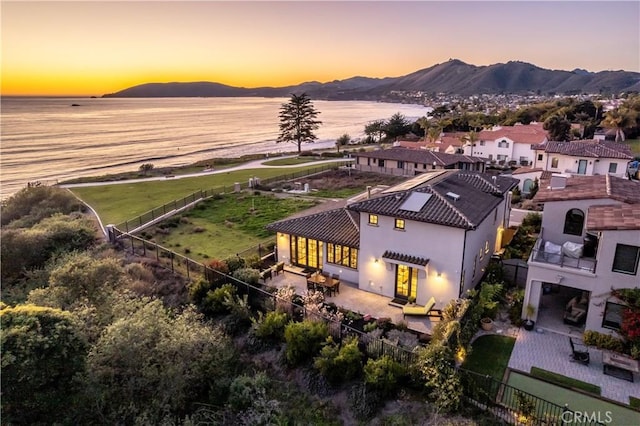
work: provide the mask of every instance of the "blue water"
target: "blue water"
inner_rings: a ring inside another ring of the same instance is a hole
[[[288,143],[275,143],[279,130],[278,112],[287,98],[140,98],[133,99],[103,98],[9,98],[1,98],[0,193],[3,199],[23,187],[30,181],[50,181],[136,170],[141,163],[152,162],[156,167],[184,165],[215,157],[233,157],[251,153],[276,153],[296,150],[296,145]],[[312,144],[304,144],[303,149],[333,146],[336,138],[347,132],[352,138],[364,137],[364,126],[370,121],[389,118],[399,112],[409,119],[414,120],[427,114],[430,108],[417,105],[354,101],[313,101],[323,123],[317,131],[318,141]]]

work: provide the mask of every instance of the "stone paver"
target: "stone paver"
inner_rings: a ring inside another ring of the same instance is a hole
[[[511,369],[529,373],[532,366],[596,385],[601,387],[601,396],[616,401],[629,405],[629,396],[640,397],[640,375],[634,374],[634,383],[603,374],[602,351],[589,346],[590,360],[589,366],[571,361],[571,349],[568,336],[544,330],[540,332],[520,329],[508,366]]]

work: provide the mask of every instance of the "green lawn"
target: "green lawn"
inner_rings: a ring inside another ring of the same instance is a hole
[[[561,406],[568,404],[568,408],[575,412],[588,413],[588,414],[601,412],[601,419],[605,419],[606,412],[610,412],[612,420],[611,425],[636,425],[640,424],[640,413],[629,408],[625,408],[619,405],[611,403],[595,397],[590,396],[555,385],[521,374],[511,371],[507,384],[528,393]]]
[[[485,335],[479,337],[473,342],[471,354],[467,357],[462,366],[465,369],[484,375],[489,375],[502,383],[503,377],[509,361],[515,342],[515,338],[498,335]]]
[[[530,374],[535,377],[566,387],[577,389],[597,395],[601,395],[601,388],[598,386],[575,379],[535,367],[531,367]]]
[[[274,241],[273,233],[264,229],[267,224],[284,218],[292,214],[316,205],[316,202],[295,198],[280,199],[271,194],[257,195],[247,192],[236,194],[229,194],[216,199],[210,199],[202,202],[192,210],[146,230],[140,235],[161,245],[198,261],[204,262],[212,258],[222,259],[269,240]]]
[[[271,160],[266,161],[261,164],[271,166],[284,166],[302,164],[319,161],[317,157],[289,157],[287,158],[283,158]]]
[[[250,177],[258,177],[262,179],[286,175],[314,168],[313,165],[285,169],[249,169],[217,174],[180,179],[171,179],[133,183],[126,183],[100,186],[71,188],[71,191],[95,209],[104,224],[116,224],[135,217],[157,207],[174,200],[180,199],[196,191],[221,187],[226,187],[227,192],[231,190],[235,182],[247,183]]]
[[[640,139],[631,139],[624,142],[629,145],[631,150],[634,155],[640,155]]]

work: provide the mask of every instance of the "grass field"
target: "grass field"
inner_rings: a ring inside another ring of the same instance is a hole
[[[318,161],[318,159],[313,157],[289,157],[285,158],[270,160],[266,161],[261,164],[271,166],[283,166],[303,164]]]
[[[597,395],[601,395],[601,388],[598,386],[575,379],[532,366],[530,374],[535,377],[563,386],[577,389]]]
[[[110,185],[72,188],[71,191],[96,210],[100,218],[104,224],[116,224],[135,217],[152,209],[174,200],[180,199],[196,191],[221,187],[226,187],[229,192],[236,181],[244,183],[255,176],[265,179],[278,176],[288,175],[305,170],[313,169],[318,166],[310,165],[285,169],[249,169],[209,175],[179,179],[171,179],[133,183],[126,183]]]
[[[295,198],[287,198],[281,199],[271,194],[254,195],[253,193],[246,192],[235,194],[228,194],[215,199],[209,199],[198,204],[194,209],[146,230],[140,235],[161,245],[198,261],[204,262],[213,258],[222,259],[269,240],[274,241],[273,233],[264,228],[267,224],[284,218],[294,213],[316,205],[316,202]]]
[[[632,152],[633,153],[636,155],[640,155],[640,139],[634,139],[632,140],[626,140],[625,143],[629,145]]]
[[[601,420],[605,420],[606,413],[609,412],[612,420],[610,424],[615,425],[636,425],[640,424],[640,413],[629,408],[625,408],[621,406],[590,396],[555,385],[521,374],[511,371],[507,384],[516,388],[561,406],[568,404],[568,408],[575,412],[587,413],[588,414],[601,412]]]
[[[499,381],[503,381],[503,377],[509,361],[515,343],[515,339],[511,337],[496,335],[486,335],[478,337],[473,343],[471,354],[467,357],[462,366],[466,369],[476,372],[483,375],[489,375]]]

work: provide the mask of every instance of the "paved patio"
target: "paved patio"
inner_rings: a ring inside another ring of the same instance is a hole
[[[589,346],[590,360],[589,366],[571,361],[571,348],[569,342],[569,335],[558,333],[543,329],[539,331],[527,331],[521,328],[517,335],[517,339],[508,365],[510,369],[528,373],[533,366],[602,387],[600,396],[629,405],[629,396],[640,397],[640,375],[634,372],[634,383],[603,374],[602,351]]]
[[[325,297],[325,301],[334,303],[338,306],[365,315],[370,315],[374,318],[390,318],[394,324],[404,321],[407,325],[409,329],[421,333],[431,334],[433,325],[438,322],[437,318],[420,317],[410,316],[403,320],[402,309],[398,307],[389,305],[390,298],[362,290],[357,288],[357,284],[343,281],[341,281],[340,288],[340,293],[330,296]],[[279,288],[291,285],[297,289],[296,293],[303,294],[307,292],[306,281],[305,276],[285,271],[266,281],[266,285]]]

